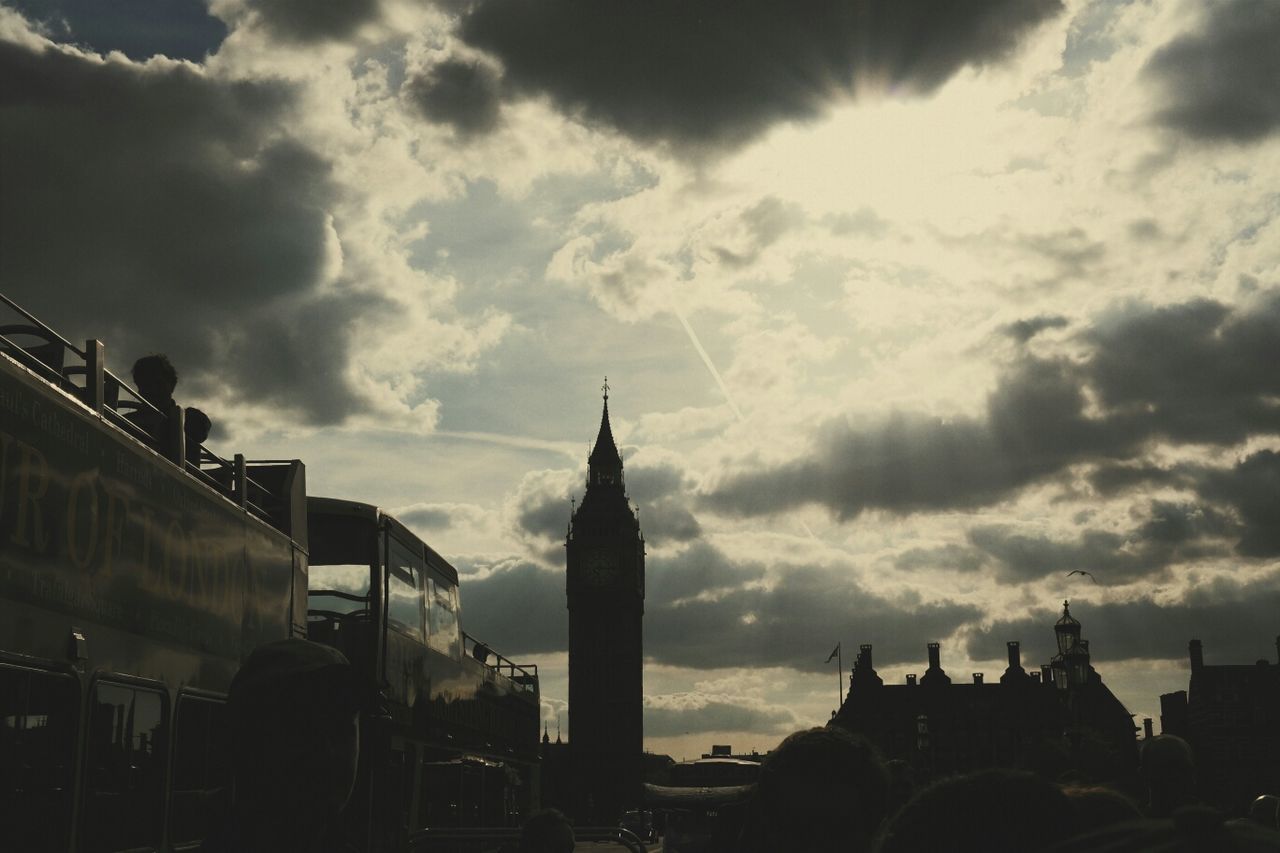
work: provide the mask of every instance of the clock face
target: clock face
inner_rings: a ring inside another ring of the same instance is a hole
[[[617,569],[612,555],[604,551],[591,551],[584,557],[584,569],[583,576],[587,583],[597,586],[605,585],[611,583],[617,574]]]

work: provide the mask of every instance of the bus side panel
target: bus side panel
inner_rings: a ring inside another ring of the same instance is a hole
[[[163,459],[6,360],[0,358],[0,598],[11,602],[22,615],[0,627],[0,651],[64,662],[77,656],[70,628],[82,629],[91,666],[173,682],[185,676],[168,670],[160,650],[226,662],[199,668],[218,671],[208,689],[225,690],[227,673],[257,643],[289,635],[292,546],[287,537],[270,530]]]

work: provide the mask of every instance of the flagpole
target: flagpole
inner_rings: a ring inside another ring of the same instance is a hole
[[[843,683],[842,646],[842,640],[837,647],[838,672],[837,683],[837,713],[842,705],[843,693]]]

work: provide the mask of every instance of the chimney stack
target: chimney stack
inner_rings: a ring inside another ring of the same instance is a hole
[[[859,660],[862,666],[865,666],[868,670],[873,669],[872,660],[872,644],[861,644],[859,654]]]
[[[1046,664],[1042,664],[1040,667],[1041,675],[1041,682],[1044,684],[1052,684],[1053,682],[1052,669],[1050,665]]]
[[[913,673],[906,675],[906,682],[907,686],[917,686],[917,675]]]
[[[1193,673],[1199,671],[1203,666],[1203,653],[1201,641],[1198,639],[1192,639],[1189,644],[1189,648],[1191,668]]]
[[[975,686],[979,686],[983,685],[984,677],[984,673],[980,672],[972,672],[973,682]]]
[[[1148,741],[1154,737],[1153,730],[1153,722],[1152,718],[1143,718],[1144,735]]]
[[[931,688],[948,685],[952,682],[940,665],[940,643],[932,642],[928,644],[929,667],[921,679],[920,685]]]
[[[1020,658],[1020,641],[1007,641],[1008,665],[1010,669],[1021,669]]]

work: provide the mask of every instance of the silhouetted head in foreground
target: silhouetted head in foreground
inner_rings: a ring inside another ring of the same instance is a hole
[[[940,781],[920,792],[884,828],[877,850],[883,853],[1027,853],[1044,850],[1054,843],[1073,834],[1075,826],[1071,805],[1066,796],[1055,784],[1028,772],[1011,770],[986,770]]]
[[[1141,773],[1148,795],[1146,813],[1148,817],[1157,818],[1168,817],[1175,809],[1197,802],[1193,753],[1186,741],[1174,735],[1161,735],[1144,742],[1141,753]]]
[[[232,724],[235,789],[233,825],[223,841],[226,850],[283,853],[324,849],[332,819],[343,810],[354,786],[359,752],[359,710],[364,703],[362,689],[348,660],[337,649],[300,639],[287,639],[266,644],[253,651],[232,682],[228,704]]]
[[[525,821],[521,832],[520,853],[572,853],[575,846],[575,835],[566,817],[556,809],[547,809],[533,814]]]
[[[1143,819],[1143,815],[1137,804],[1127,796],[1109,787],[1088,785],[1070,785],[1062,788],[1071,803],[1076,819],[1077,832],[1085,832],[1128,821]]]
[[[1266,794],[1258,797],[1251,803],[1247,813],[1249,819],[1262,826],[1280,831],[1280,796]]]
[[[132,377],[135,385],[142,398],[166,415],[178,380],[176,370],[165,354],[153,354],[137,359],[132,368]]]
[[[914,769],[906,761],[899,759],[891,759],[885,763],[889,784],[886,811],[886,816],[892,816],[913,797],[916,789],[916,777]]]
[[[868,741],[836,725],[800,731],[787,737],[763,762],[751,814],[744,828],[742,849],[749,851],[823,851],[865,851],[885,814],[889,779],[880,756]]]
[[[1280,850],[1280,833],[1260,827],[1248,821],[1225,821],[1220,813],[1206,806],[1194,805],[1176,810],[1170,818],[1155,820],[1141,820],[1118,824],[1084,834],[1051,848],[1051,853],[1275,853]]]

